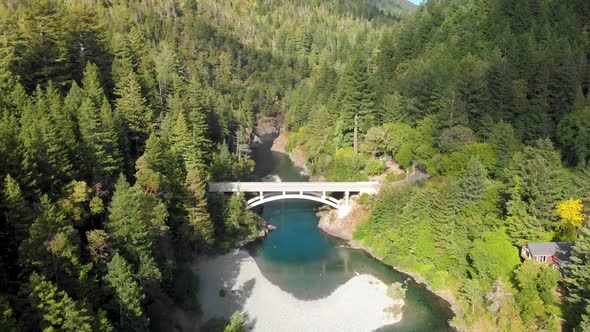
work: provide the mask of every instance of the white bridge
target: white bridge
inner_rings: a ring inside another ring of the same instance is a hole
[[[214,182],[209,184],[209,192],[242,193],[257,193],[258,195],[252,198],[247,201],[247,208],[249,209],[272,201],[288,199],[301,199],[313,201],[325,204],[338,209],[340,218],[346,216],[350,211],[350,206],[349,202],[351,193],[361,193],[374,194],[378,193],[381,187],[380,182]],[[341,201],[326,194],[335,192],[344,193],[344,199]]]

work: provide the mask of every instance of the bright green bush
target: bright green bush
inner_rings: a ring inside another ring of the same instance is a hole
[[[366,163],[364,168],[365,172],[369,175],[377,175],[382,174],[385,169],[385,167],[382,161],[376,158],[369,158]]]

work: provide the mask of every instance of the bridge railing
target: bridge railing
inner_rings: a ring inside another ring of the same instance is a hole
[[[381,186],[379,182],[214,182],[209,184],[209,191],[212,192],[297,192],[356,192],[377,193]]]

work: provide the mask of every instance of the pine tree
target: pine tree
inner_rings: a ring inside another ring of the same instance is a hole
[[[90,63],[95,64],[100,68],[102,76],[106,78],[109,72],[112,59],[112,55],[108,51],[108,45],[106,24],[99,15],[101,14],[97,9],[97,7],[85,2],[75,2],[69,4],[69,8],[71,24],[76,29],[71,38],[72,48],[78,50],[71,57],[72,64],[78,74],[75,78],[78,80],[83,77],[83,73]]]
[[[108,264],[108,272],[104,278],[107,284],[114,290],[117,301],[119,304],[119,329],[124,330],[130,329],[133,330],[145,330],[150,322],[145,318],[141,302],[146,298],[139,284],[133,275],[132,267],[118,252]]]
[[[0,330],[8,332],[15,332],[19,331],[17,327],[17,322],[14,316],[14,312],[10,305],[8,301],[4,296],[0,296]]]
[[[57,208],[49,199],[46,194],[40,200],[41,215],[37,217],[29,229],[29,237],[20,245],[20,259],[26,270],[36,270],[56,281],[61,288],[78,293],[84,288],[90,289],[92,282],[87,273],[91,266],[82,264],[80,259],[79,248],[80,239],[78,234],[73,227],[66,219],[64,213]]]
[[[122,254],[141,271],[146,271],[150,274],[141,276],[147,279],[160,279],[160,274],[157,266],[142,266],[146,264],[155,264],[152,258],[152,246],[168,228],[165,223],[167,212],[165,206],[157,201],[153,196],[145,196],[138,185],[131,187],[122,174],[115,185],[115,189],[109,210],[109,221],[106,226],[110,241],[115,249],[120,250]]]
[[[19,73],[26,88],[31,92],[39,83],[46,84],[51,80],[60,88],[64,87],[72,78],[74,72],[70,58],[71,50],[69,46],[69,36],[64,28],[66,24],[66,15],[63,3],[47,0],[34,0],[23,11],[22,22],[19,26],[20,37],[18,53],[22,58]]]
[[[117,93],[120,97],[116,102],[116,110],[121,116],[125,124],[131,133],[131,138],[135,145],[135,153],[140,152],[142,140],[146,138],[150,131],[153,124],[153,111],[148,107],[146,99],[142,94],[141,87],[134,73],[129,73],[120,84]]]
[[[510,121],[513,115],[512,111],[514,100],[514,94],[512,82],[513,80],[510,66],[508,60],[500,55],[500,51],[494,50],[493,57],[487,75],[487,85],[490,96],[488,101],[489,105],[487,108],[491,111],[492,119],[499,121]]]
[[[509,163],[513,156],[520,148],[521,144],[516,136],[514,128],[508,122],[497,122],[492,128],[490,135],[489,143],[494,147],[496,158],[496,165],[494,169],[494,173],[496,177],[502,179]]]
[[[188,222],[190,226],[192,235],[192,241],[196,249],[205,250],[211,247],[214,243],[214,234],[215,230],[211,218],[207,209],[207,200],[205,194],[205,182],[202,174],[196,169],[190,169],[188,172],[186,182],[189,192],[189,196],[187,202]]]
[[[526,207],[527,214],[535,218],[544,225],[545,230],[549,230],[557,226],[558,217],[555,211],[555,206],[563,197],[563,177],[561,171],[561,159],[559,154],[554,148],[552,144],[549,140],[538,140],[534,146],[526,147],[523,152],[515,154],[507,171],[507,177],[512,181],[518,178],[520,182],[519,196]],[[516,183],[512,182],[509,185],[511,189],[516,187]]]
[[[590,106],[586,101],[581,87],[579,87],[576,95],[573,112],[564,116],[559,123],[557,129],[557,139],[564,152],[565,159],[571,164],[584,167],[590,158]]]
[[[95,108],[99,108],[102,104],[105,97],[105,93],[103,87],[101,83],[99,71],[98,67],[93,63],[88,63],[85,68],[83,76],[82,83],[84,94],[87,98],[89,98]]]
[[[19,133],[20,131],[18,118],[13,114],[9,114],[12,113],[6,110],[0,113],[0,154],[3,158],[0,158],[0,176],[3,180],[7,174],[12,174],[20,180],[22,179],[21,158],[20,152],[22,152],[21,142],[19,138]]]
[[[6,220],[14,231],[14,239],[19,245],[27,236],[29,227],[33,219],[33,212],[28,203],[25,199],[19,185],[13,177],[9,175],[7,175],[4,180],[3,193],[3,199],[2,203]]]
[[[478,158],[472,157],[467,165],[464,175],[459,180],[459,187],[458,198],[459,204],[465,206],[470,204],[479,202],[485,193],[487,177],[487,171]]]
[[[106,99],[104,99],[99,111],[94,105],[92,98],[87,97],[80,108],[79,113],[80,130],[87,167],[93,170],[92,175],[94,182],[100,182],[107,187],[112,183],[115,177],[122,169],[122,158],[119,149],[112,111]]]
[[[583,325],[588,326],[590,314],[590,307],[587,300],[590,299],[590,229],[586,226],[580,229],[580,234],[577,242],[576,242],[570,259],[572,263],[565,265],[565,273],[567,276],[566,283],[567,281],[569,308],[575,317],[574,326],[578,325],[579,331],[583,331]]]
[[[92,326],[93,320],[87,309],[82,307],[77,303],[65,292],[60,290],[50,281],[43,276],[33,272],[30,277],[29,289],[30,293],[29,297],[33,307],[41,313],[41,318],[40,327],[45,331],[52,331],[56,330],[63,331],[92,331]]]
[[[358,116],[358,125],[360,133],[365,133],[370,127],[376,123],[375,91],[374,91],[369,78],[368,67],[365,55],[359,47],[354,52],[351,62],[349,63],[341,80],[340,92],[339,92],[341,100],[340,113],[336,128],[341,147],[351,146],[353,142],[353,134],[355,123],[355,116]]]

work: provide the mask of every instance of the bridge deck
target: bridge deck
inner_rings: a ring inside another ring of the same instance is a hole
[[[297,192],[301,191],[306,192],[356,192],[377,193],[380,188],[379,182],[213,182],[209,184],[209,192],[284,192]]]

